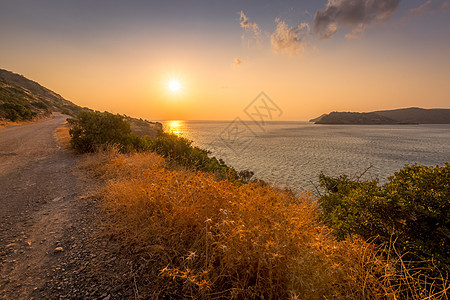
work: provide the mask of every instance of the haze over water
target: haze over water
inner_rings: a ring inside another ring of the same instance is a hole
[[[255,176],[281,187],[286,186],[298,192],[311,191],[314,195],[320,172],[333,176],[345,174],[355,178],[372,165],[362,179],[378,178],[383,182],[407,164],[433,165],[442,165],[450,160],[450,125],[318,125],[302,122],[267,122],[264,128],[249,125],[253,132],[240,132],[239,141],[247,141],[244,147],[237,147],[229,140],[229,134],[232,129],[231,122],[213,121],[169,121],[164,123],[165,129],[194,141],[195,145],[210,150],[212,155],[222,159],[228,164],[239,170],[247,169],[255,172]]]

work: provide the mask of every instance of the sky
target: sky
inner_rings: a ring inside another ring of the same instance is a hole
[[[304,121],[332,111],[368,111],[409,107],[450,108],[450,1],[436,0],[345,0],[224,1],[210,0],[205,1],[83,0],[0,0],[0,67],[20,74],[39,83],[81,106],[153,120],[229,120],[239,117],[246,120],[245,110],[263,92],[279,110],[272,120],[287,120]]]

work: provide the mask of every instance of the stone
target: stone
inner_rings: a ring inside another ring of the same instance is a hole
[[[60,247],[56,247],[54,250],[54,253],[59,253],[64,251],[63,247],[59,246]]]

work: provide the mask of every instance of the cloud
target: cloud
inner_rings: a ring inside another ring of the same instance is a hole
[[[307,23],[302,23],[295,27],[290,27],[283,21],[276,19],[277,26],[275,31],[271,36],[271,42],[272,48],[275,53],[281,52],[285,52],[293,55],[304,51],[307,44],[305,40],[311,33],[310,25]]]
[[[250,27],[250,23],[248,18],[242,10],[240,12],[240,24],[242,28],[248,28]]]
[[[233,62],[232,65],[236,67],[237,67],[241,66],[244,62],[238,58],[233,58]]]
[[[383,22],[388,22],[398,9],[401,0],[328,0],[326,6],[322,9],[317,10],[314,15],[313,30],[309,23],[303,22],[296,26],[290,27],[285,21],[278,18],[275,20],[276,28],[272,34],[265,32],[262,36],[260,27],[255,23],[251,22],[245,13],[241,10],[239,14],[240,27],[246,30],[241,38],[246,39],[245,33],[250,34],[254,38],[260,46],[263,38],[270,37],[271,46],[274,53],[286,53],[290,55],[302,54],[310,43],[312,39],[328,39],[335,35],[341,27],[345,27],[350,28],[351,32],[344,35],[349,39],[357,39],[362,37],[367,28]],[[441,7],[450,5],[450,1],[446,1]],[[234,66],[239,66],[241,62],[235,60]],[[428,0],[427,3],[430,1],[440,1],[438,0]],[[310,14],[306,10],[304,14]],[[312,32],[314,30],[314,38]]]
[[[321,39],[325,39],[329,38],[335,34],[341,26],[346,26],[352,28],[352,34],[348,34],[348,38],[360,37],[364,32],[367,26],[370,25],[388,21],[397,10],[400,2],[400,0],[329,0],[325,8],[317,11],[314,16],[314,31]]]
[[[249,19],[241,9],[240,13],[240,24],[241,28],[245,29],[246,32],[250,32],[253,38],[258,42],[260,41],[261,35],[261,31],[258,25],[258,24],[250,22]],[[245,39],[245,37],[243,34],[242,38]]]
[[[427,0],[427,1],[418,7],[408,10],[405,16],[406,17],[418,15],[421,15],[425,13],[437,11],[442,10],[444,9],[450,5],[450,1],[439,1]]]
[[[353,29],[351,33],[346,34],[345,37],[348,39],[360,39],[364,33],[366,28],[366,25],[362,24],[360,24],[355,28]]]

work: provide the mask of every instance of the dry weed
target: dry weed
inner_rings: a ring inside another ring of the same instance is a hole
[[[425,286],[406,268],[399,270],[395,267],[401,257],[381,259],[380,250],[356,237],[339,243],[331,236],[328,229],[318,221],[317,207],[309,195],[296,196],[286,191],[281,191],[270,186],[252,183],[239,186],[227,181],[216,181],[212,175],[180,170],[168,170],[163,159],[154,153],[136,153],[122,156],[112,146],[105,151],[88,156],[83,167],[107,182],[102,192],[103,204],[109,218],[108,230],[117,237],[127,253],[135,261],[133,279],[142,299],[156,294],[168,297],[207,299],[253,299],[257,298],[274,299],[284,298],[299,299],[402,299],[406,294],[409,299],[447,299],[445,292],[440,294],[433,293],[433,289]]]
[[[65,148],[69,148],[70,146],[70,140],[69,127],[67,126],[67,122],[65,122],[62,126],[57,128],[54,133],[54,137],[58,144]]]

